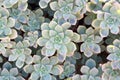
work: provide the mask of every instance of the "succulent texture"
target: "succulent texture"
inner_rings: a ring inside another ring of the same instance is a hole
[[[39,38],[37,42],[39,44],[37,45],[44,46],[42,49],[42,55],[49,56],[51,56],[55,54],[55,51],[57,51],[59,60],[61,61],[65,60],[66,56],[71,56],[73,55],[75,50],[76,50],[76,45],[71,41],[75,41],[73,39],[75,36],[78,41],[80,36],[72,31],[71,30],[67,30],[70,26],[70,24],[69,23],[65,23],[61,26],[56,23],[55,21],[51,21],[49,24],[47,23],[42,24],[41,28],[42,32],[42,37]]]
[[[15,24],[15,19],[9,16],[9,12],[6,8],[0,7],[0,39],[7,37],[15,39],[13,38],[16,38],[17,34],[16,30],[12,29],[12,28]],[[13,35],[13,37],[10,36]]]
[[[60,75],[63,71],[63,70],[62,66],[57,64],[58,62],[58,61],[57,57],[54,57],[54,56],[50,58],[46,57],[41,58],[40,56],[36,55],[34,56],[33,57],[33,61],[34,59],[33,63],[35,64],[31,65],[33,64],[27,65],[25,66],[24,69],[27,73],[31,73],[30,80],[39,80],[37,79],[43,80],[47,80],[45,79],[49,80],[53,80],[54,79],[54,75]]]
[[[84,52],[84,55],[88,57],[90,57],[94,54],[97,54],[101,52],[101,49],[99,45],[97,44],[100,43],[102,40],[102,38],[98,35],[93,34],[95,33],[95,30],[92,28],[88,28],[87,30],[85,26],[79,26],[77,30],[81,37],[81,41],[83,42],[80,47],[81,52]]]
[[[26,10],[28,6],[27,1],[29,0],[4,0],[2,4],[5,8],[10,8],[14,6],[16,4],[18,4],[18,9],[22,11],[25,11]]]
[[[100,27],[100,31],[99,32],[102,37],[107,37],[109,34],[109,29],[111,33],[114,34],[118,34],[119,32],[120,19],[117,17],[120,17],[120,12],[119,14],[120,6],[119,8],[120,4],[119,3],[114,1],[111,1],[107,3],[103,6],[102,10],[104,11],[99,11],[97,14],[97,19],[94,20],[92,24],[94,27]]]
[[[57,19],[57,20],[59,24],[63,24],[63,22],[61,21],[72,23],[70,24],[75,25],[77,21],[78,20],[82,18],[84,13],[86,12],[86,7],[85,9],[86,5],[86,4],[88,0],[68,0],[70,1],[66,0],[57,0],[59,1],[54,1],[50,3],[50,6],[52,10],[56,11],[54,15],[54,18]]]
[[[110,62],[106,62],[108,63],[102,65],[103,74],[102,75],[102,80],[109,80],[107,79],[111,80],[115,79],[113,80],[118,80],[120,78],[119,74],[120,76],[120,70],[114,69],[112,67]]]
[[[30,44],[29,43],[27,40],[22,41],[24,42],[19,42],[14,45],[12,51],[11,49],[11,54],[9,56],[9,61],[16,61],[16,65],[18,68],[22,68],[24,65],[24,63],[29,64],[32,62],[32,58],[30,54],[31,54],[31,49],[28,48]]]
[[[115,69],[119,69],[120,71],[120,67],[119,64],[120,66],[120,61],[119,56],[120,58],[119,54],[120,56],[120,48],[119,50],[120,44],[120,40],[117,39],[113,41],[113,45],[108,45],[107,47],[107,51],[110,53],[107,58],[108,60],[112,61],[111,64],[112,68]]]

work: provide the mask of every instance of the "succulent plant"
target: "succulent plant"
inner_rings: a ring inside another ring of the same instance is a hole
[[[88,0],[68,0],[70,1],[66,0],[61,0],[57,1],[54,1],[50,3],[50,6],[53,11],[55,11],[54,16],[55,20],[56,18],[57,20],[60,25],[64,23],[64,22],[68,22],[72,24],[73,25],[75,25],[77,21],[78,20],[82,18],[84,13],[86,12],[86,7],[85,9],[86,5],[86,4]]]
[[[65,77],[69,77],[73,75],[75,72],[75,65],[71,64],[71,63],[67,61],[65,62],[64,63],[63,68],[64,70],[62,74],[58,76],[61,78],[59,79],[64,79]]]
[[[97,13],[97,11],[101,11],[103,6],[102,5],[104,1],[100,0],[90,0],[90,2],[88,2],[86,6],[86,10],[90,12]]]
[[[21,76],[20,76],[17,68],[12,68],[12,65],[8,62],[7,62],[3,64],[3,67],[0,71],[0,80],[26,80]]]
[[[62,66],[58,64],[58,58],[54,56],[50,58],[46,57],[43,57],[43,58],[37,55],[34,55],[33,58],[33,63],[35,64],[26,65],[24,68],[25,72],[30,73],[31,73],[31,75],[29,79],[32,80],[39,80],[37,79],[44,80],[54,80],[54,76],[59,75],[63,72],[63,70]]]
[[[96,14],[88,13],[86,13],[86,17],[84,19],[84,23],[87,25],[91,25],[92,21],[96,18]]]
[[[92,23],[93,27],[97,28],[98,26],[100,29],[100,31],[99,32],[102,37],[107,37],[109,34],[109,29],[111,33],[114,34],[118,34],[119,32],[120,19],[117,17],[120,17],[120,11],[119,13],[120,7],[119,9],[120,4],[117,2],[112,1],[105,3],[105,4],[102,9],[104,11],[101,11],[97,12],[97,19],[95,19]]]
[[[90,57],[94,54],[97,54],[101,52],[101,49],[99,45],[97,44],[100,43],[102,40],[102,38],[98,35],[93,34],[95,33],[95,30],[92,28],[91,27],[87,29],[86,28],[85,26],[79,26],[77,30],[78,34],[79,33],[81,37],[81,42],[83,42],[80,47],[81,52],[84,52],[84,54],[86,57]]]
[[[76,64],[77,61],[75,61],[81,58],[81,54],[80,53],[76,51],[73,56],[69,57],[68,58],[67,56],[65,61],[67,61],[71,63],[72,64]]]
[[[2,39],[8,37],[11,39],[13,39],[17,37],[17,33],[15,29],[12,29],[12,28],[15,24],[15,19],[14,19],[11,17],[9,17],[9,12],[6,8],[0,7],[0,39]]]
[[[120,71],[120,58],[119,60],[120,56],[120,48],[119,50],[120,44],[120,40],[116,39],[113,41],[113,45],[108,45],[107,47],[107,51],[110,53],[107,57],[107,59],[111,61],[111,67],[114,69],[119,69]]]
[[[18,9],[22,11],[25,11],[26,10],[28,6],[27,1],[29,0],[4,0],[2,4],[5,8],[11,8],[17,4]]]
[[[14,42],[11,41],[6,39],[2,39],[0,42],[0,54],[1,52],[2,56],[7,57],[9,56],[9,50],[13,47],[14,43]]]
[[[22,29],[23,25],[24,23],[25,25],[28,21],[28,16],[26,15],[29,15],[31,11],[28,9],[25,11],[21,11],[17,9],[13,8],[9,9],[9,10],[11,18],[12,17],[16,20],[15,23],[15,27],[14,25],[15,29],[19,30]]]
[[[67,56],[71,56],[73,55],[75,50],[76,50],[76,45],[71,41],[79,41],[80,36],[76,33],[75,33],[71,30],[67,30],[71,25],[69,23],[65,23],[61,26],[56,23],[55,21],[51,21],[48,25],[48,23],[43,23],[41,27],[42,33],[42,37],[39,38],[37,42],[39,46],[44,46],[41,51],[42,53],[42,55],[49,56],[51,56],[55,54],[55,51],[57,51],[59,60],[62,61],[64,61],[66,57]]]
[[[117,80],[119,80],[120,78],[119,74],[120,76],[120,70],[116,69],[113,69],[111,65],[111,62],[108,62],[102,65],[102,67],[103,74],[102,75],[102,80],[114,80],[112,79]]]
[[[40,27],[41,25],[45,20],[43,16],[43,11],[41,9],[37,9],[37,10],[32,11],[34,12],[31,11],[29,15],[28,13],[28,18],[29,16],[27,23],[27,25],[23,25],[22,29],[24,32],[33,31],[40,30]]]
[[[24,65],[24,63],[28,64],[32,63],[31,49],[28,48],[30,44],[28,40],[25,40],[21,42],[20,41],[17,43],[12,47],[14,49],[11,49],[11,54],[9,56],[9,61],[16,61],[16,65],[18,68],[22,68]]]
[[[37,31],[31,32],[33,31],[29,32],[28,31],[27,36],[24,37],[24,39],[29,41],[30,42],[30,46],[32,46],[36,48],[37,48],[37,42],[36,44],[38,37],[38,32]]]
[[[101,76],[100,78],[101,74],[101,69],[100,65],[97,69],[96,64],[94,60],[90,58],[90,59],[87,60],[85,64],[85,65],[82,66],[80,70],[82,74],[81,76],[80,74],[81,79],[79,80],[101,80]]]
[[[83,75],[79,76],[81,77],[81,80],[100,80],[102,79],[98,76],[97,75],[99,74],[99,70],[95,67],[90,69],[88,66],[82,66],[80,70],[81,71]]]
[[[92,67],[99,66],[100,63],[103,62],[102,58],[98,55],[94,55],[89,58],[88,58],[83,54],[81,56],[82,58],[83,59],[79,60],[79,64],[85,65],[84,64],[90,67],[91,68]]]
[[[32,11],[28,9],[25,11],[21,11],[17,9],[13,9],[15,8],[11,9],[10,10],[10,16],[11,16],[16,19],[16,22],[14,27],[18,30],[21,30],[25,32],[39,30],[40,28],[40,26],[45,20],[43,16],[43,11],[40,9],[34,10],[32,13]]]
[[[0,80],[120,80],[120,0],[0,0]]]

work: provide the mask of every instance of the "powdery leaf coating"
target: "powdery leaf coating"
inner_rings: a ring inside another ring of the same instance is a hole
[[[53,64],[50,63],[54,61],[52,60],[56,58],[56,59],[58,58],[54,56],[50,58],[46,57],[44,57],[41,59],[40,60],[39,55],[36,55],[32,58],[35,58],[33,60],[37,59],[36,60],[38,61],[32,62],[35,64],[27,65],[25,66],[24,69],[26,72],[31,73],[31,75],[29,79],[32,80],[36,80],[40,79],[41,80],[45,80],[49,78],[49,80],[55,79],[57,79],[52,76],[54,75],[60,75],[63,71],[63,70],[62,66],[57,63],[59,62],[57,62]],[[32,70],[30,69],[33,68]]]
[[[77,30],[78,34],[79,33],[81,37],[81,42],[83,42],[80,47],[81,52],[84,52],[84,54],[86,57],[90,57],[94,54],[99,54],[101,51],[101,49],[99,45],[97,44],[100,43],[102,41],[102,37],[101,37],[98,35],[93,34],[95,33],[95,30],[92,28],[91,27],[87,29],[86,28],[85,26],[79,26]]]
[[[120,58],[119,60],[120,56],[120,48],[119,50],[120,44],[120,40],[116,39],[113,41],[113,45],[108,45],[107,47],[107,51],[110,53],[107,57],[107,59],[111,61],[111,65],[113,69],[119,69],[120,71]]]
[[[120,80],[120,0],[0,0],[0,58],[0,80],[57,80]],[[106,53],[105,55],[101,53]],[[37,7],[40,6],[40,8]]]
[[[18,69],[16,68],[12,68],[12,66],[9,62],[5,62],[7,63],[4,63],[4,65],[1,71],[0,72],[0,79],[3,80],[25,80],[20,74],[19,76]],[[8,68],[8,66],[9,66],[9,67]]]
[[[65,62],[64,63],[63,68],[64,70],[62,74],[60,75],[59,76],[60,79],[64,79],[66,77],[70,77],[73,73],[74,75],[75,69],[75,65],[71,64],[71,63],[67,61]]]
[[[64,61],[67,61],[71,63],[72,64],[76,64],[77,63],[77,59],[78,61],[81,57],[81,56],[80,52],[76,52],[72,55],[74,56],[66,57],[66,60]]]
[[[32,32],[28,32],[27,36],[23,39],[28,40],[29,40],[30,44],[30,46],[32,46],[36,48],[37,46],[37,42],[36,44],[38,37],[38,31],[33,31],[35,32],[30,31]]]
[[[24,41],[16,43],[16,45],[12,47],[14,48],[11,50],[12,52],[9,56],[9,61],[16,61],[16,65],[18,68],[22,68],[24,64],[24,63],[28,63],[28,64],[32,63],[31,51],[32,50],[28,48],[30,44],[29,43],[27,40],[24,40]],[[29,57],[29,61],[28,59]]]
[[[103,74],[102,75],[102,79],[104,80],[108,80],[108,79],[110,80],[115,79],[113,80],[118,80],[120,78],[119,74],[120,76],[120,70],[114,69],[112,68],[111,63],[112,62],[108,62],[102,65],[102,67]]]
[[[118,17],[120,17],[120,12],[119,14],[120,6],[119,8],[120,4],[116,1],[116,3],[114,0],[112,1],[112,0],[106,3],[105,4],[102,9],[104,11],[102,12],[103,11],[98,11],[97,14],[97,19],[94,20],[92,24],[94,27],[99,27],[100,29],[100,31],[99,32],[102,37],[107,37],[109,34],[109,29],[111,33],[114,34],[118,34],[119,33],[119,29],[120,21]]]
[[[52,0],[40,0],[39,2],[39,6],[42,8],[46,8],[48,5],[48,3]]]
[[[87,60],[85,64],[87,66],[89,66],[89,68],[94,68],[96,66],[96,62],[91,58]]]
[[[69,25],[66,23],[61,26],[56,23],[55,21],[51,21],[49,24],[45,23],[43,23],[41,27],[42,31],[42,37],[40,37],[37,41],[38,45],[40,46],[44,46],[42,49],[42,55],[49,56],[51,56],[55,54],[55,52],[56,50],[59,55],[58,57],[60,61],[64,61],[66,57],[67,56],[71,56],[73,55],[75,50],[76,50],[76,46],[72,41],[75,41],[71,39],[73,38],[73,36],[75,37],[76,35],[77,40],[76,41],[78,40],[78,42],[80,37],[77,33],[75,34],[72,30],[68,30],[65,28],[65,24],[68,29]],[[64,58],[60,59],[60,56]],[[46,28],[43,27],[45,26]],[[49,28],[46,27],[48,26]],[[74,33],[75,35],[73,35]]]
[[[100,76],[98,76],[99,72],[99,71],[96,67],[90,68],[87,66],[82,66],[80,71],[84,74],[80,76],[82,78],[79,80],[101,80]]]
[[[90,12],[97,13],[97,11],[102,10],[102,6],[103,8],[102,4],[103,4],[102,0],[91,0],[91,1],[87,3],[86,8],[86,10]]]
[[[25,11],[26,10],[28,6],[27,1],[29,0],[23,0],[25,1],[21,0],[4,0],[3,2],[3,6],[6,8],[11,8],[16,4],[18,4],[18,9],[22,11]]]
[[[31,32],[35,31],[40,30],[40,27],[41,25],[45,20],[43,16],[43,11],[40,9],[39,9],[32,11],[29,9],[26,10],[21,12],[20,10],[16,9],[12,8],[14,9],[10,9],[10,13],[12,13],[9,15],[16,19],[15,26],[14,26],[17,30],[21,30],[25,32],[30,32],[33,31]]]
[[[78,19],[79,21],[82,17],[83,19],[83,15],[86,11],[86,7],[85,9],[86,5],[86,4],[88,0],[71,0],[67,1],[69,0],[63,0],[65,1],[61,0],[59,1],[54,1],[50,3],[50,8],[54,11],[55,11],[54,17],[57,22],[58,20],[58,22],[60,25],[64,23],[64,22],[68,22],[72,24],[73,25],[75,25]]]
[[[12,28],[15,24],[15,19],[11,17],[9,17],[9,13],[7,9],[2,7],[0,7],[1,11],[0,12],[1,17],[0,15],[0,39],[7,38],[13,39],[17,37],[17,33],[15,29],[12,29]],[[3,14],[3,12],[4,12],[4,13]]]

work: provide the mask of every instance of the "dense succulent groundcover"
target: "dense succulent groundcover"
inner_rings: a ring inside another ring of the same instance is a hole
[[[120,0],[0,0],[0,80],[120,80]]]

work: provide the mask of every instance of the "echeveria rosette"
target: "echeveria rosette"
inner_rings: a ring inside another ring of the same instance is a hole
[[[111,67],[114,69],[119,69],[120,71],[120,40],[116,39],[113,41],[113,45],[108,45],[107,47],[107,51],[111,54],[108,55],[107,59],[111,61]]]
[[[86,57],[90,57],[94,54],[99,54],[101,51],[101,49],[99,45],[98,46],[96,39],[97,41],[96,36],[93,35],[92,36],[88,36],[84,42],[85,43],[82,43],[80,48],[81,52],[84,52],[84,54]],[[97,36],[99,39],[100,37]],[[99,42],[98,41],[98,43],[99,43]]]
[[[9,56],[9,50],[13,47],[14,43],[15,42],[5,40],[4,38],[1,42],[0,40],[0,54],[1,52],[2,56],[7,57]]]
[[[27,24],[28,20],[28,16],[26,15],[29,15],[31,11],[28,9],[25,11],[21,11],[17,9],[13,8],[11,9],[9,9],[10,15],[12,17],[15,19],[15,23],[14,28],[18,30],[22,29],[23,25],[23,24]]]
[[[30,46],[34,46],[32,47],[37,48],[37,43],[38,35],[38,31],[33,31],[35,32],[32,31],[30,32],[28,32],[26,37],[24,37],[24,39],[29,41],[30,42]]]
[[[103,74],[102,75],[102,80],[119,80],[120,78],[120,70],[116,69],[113,69],[111,65],[111,62],[108,62],[102,65],[102,67]]]
[[[2,67],[0,71],[0,80],[25,80],[19,73],[18,69],[15,67],[13,68],[12,64],[8,63],[10,62],[5,62]]]
[[[33,63],[35,64],[26,65],[24,68],[25,72],[30,73],[31,73],[31,75],[29,79],[32,80],[39,80],[37,79],[42,80],[55,80],[57,79],[53,76],[60,75],[63,71],[63,70],[62,66],[58,64],[58,58],[54,56],[50,58],[46,57],[41,58],[39,55],[34,55],[33,58]]]
[[[55,18],[56,22],[57,20],[60,25],[64,23],[64,22],[68,22],[72,24],[73,25],[75,25],[78,19],[79,21],[83,16],[83,15],[86,11],[86,10],[85,6],[86,8],[86,4],[88,0],[57,0],[59,1],[54,1],[50,3],[50,6],[53,11],[55,11],[54,16],[54,20]]]
[[[102,58],[100,57],[98,56],[100,55],[94,55],[89,58],[89,59],[84,55],[82,53],[82,59],[80,63],[81,64],[83,64],[84,66],[84,64],[90,67],[100,66],[99,65],[99,63],[102,62]]]
[[[97,12],[97,19],[94,20],[92,24],[94,26],[92,27],[98,28],[99,26],[100,30],[99,32],[102,37],[107,37],[109,34],[109,29],[111,33],[114,34],[118,34],[119,32],[120,18],[119,20],[120,14],[120,4],[119,3],[114,1],[109,1],[111,2],[108,2],[104,5],[102,10],[104,11],[100,12],[102,11]]]
[[[9,17],[9,12],[6,8],[0,7],[0,39],[7,38],[13,39],[17,37],[17,33],[15,29],[12,29],[12,28],[15,24],[15,19],[11,17]]]
[[[117,17],[120,17],[120,3],[116,0],[110,0],[110,1],[105,3],[102,9],[103,9],[103,12],[107,12]]]
[[[39,30],[42,23],[44,23],[45,19],[43,16],[43,11],[40,9],[38,9],[34,11],[32,12],[31,10],[29,15],[28,13],[28,20],[26,24],[28,25],[23,25],[22,29],[24,32],[33,31]],[[25,13],[26,13],[26,12],[25,11]]]
[[[15,7],[13,6],[17,4],[18,9],[22,11],[25,11],[27,9],[28,5],[27,1],[29,0],[4,0],[2,4],[5,8],[10,8]]]
[[[9,69],[11,70],[9,71],[5,68],[1,71],[0,76],[0,80],[26,80],[24,78],[18,75],[18,69],[16,68]]]
[[[75,34],[72,30],[68,30],[68,29],[71,25],[68,23],[67,22],[61,25],[61,26],[56,23],[55,21],[51,21],[48,25],[48,23],[43,23],[41,27],[42,33],[42,37],[39,38],[37,42],[39,46],[44,46],[41,51],[42,53],[42,55],[47,56],[51,56],[55,54],[55,51],[57,51],[59,60],[62,61],[64,61],[66,57],[67,56],[71,56],[73,55],[75,50],[76,50],[76,45],[71,41],[75,41],[75,42],[79,41],[80,36],[76,33]]]
[[[101,80],[100,76],[98,76],[99,72],[99,71],[96,67],[90,68],[89,67],[84,65],[85,66],[82,66],[80,70],[83,75],[80,75],[81,79],[79,80]]]
[[[95,33],[95,30],[92,28],[91,27],[87,29],[86,28],[85,26],[79,26],[77,30],[78,34],[79,33],[81,37],[81,42],[83,42],[80,47],[81,52],[84,52],[84,54],[86,57],[90,57],[94,54],[99,54],[101,51],[101,49],[98,43],[100,43],[102,40],[102,38],[98,35],[93,34]]]
[[[15,20],[15,26],[14,26],[17,30],[21,30],[25,32],[34,31],[41,29],[40,28],[40,26],[45,20],[43,16],[43,11],[40,9],[39,9],[32,11],[29,9],[28,9],[25,11],[21,11],[17,9],[12,8],[11,10],[10,8],[10,17],[11,15],[14,19],[15,17],[16,22]]]
[[[12,61],[16,61],[16,65],[18,68],[22,68],[24,65],[24,63],[28,64],[32,63],[31,49],[28,48],[30,44],[28,40],[25,40],[21,42],[20,41],[17,43],[12,47],[14,49],[11,50],[11,54],[9,55],[9,59],[7,60]]]
[[[75,65],[70,63],[71,62],[65,61],[63,67],[64,70],[60,76],[59,74],[59,76],[60,79],[64,79],[65,77],[69,77],[73,75],[75,72]]]

